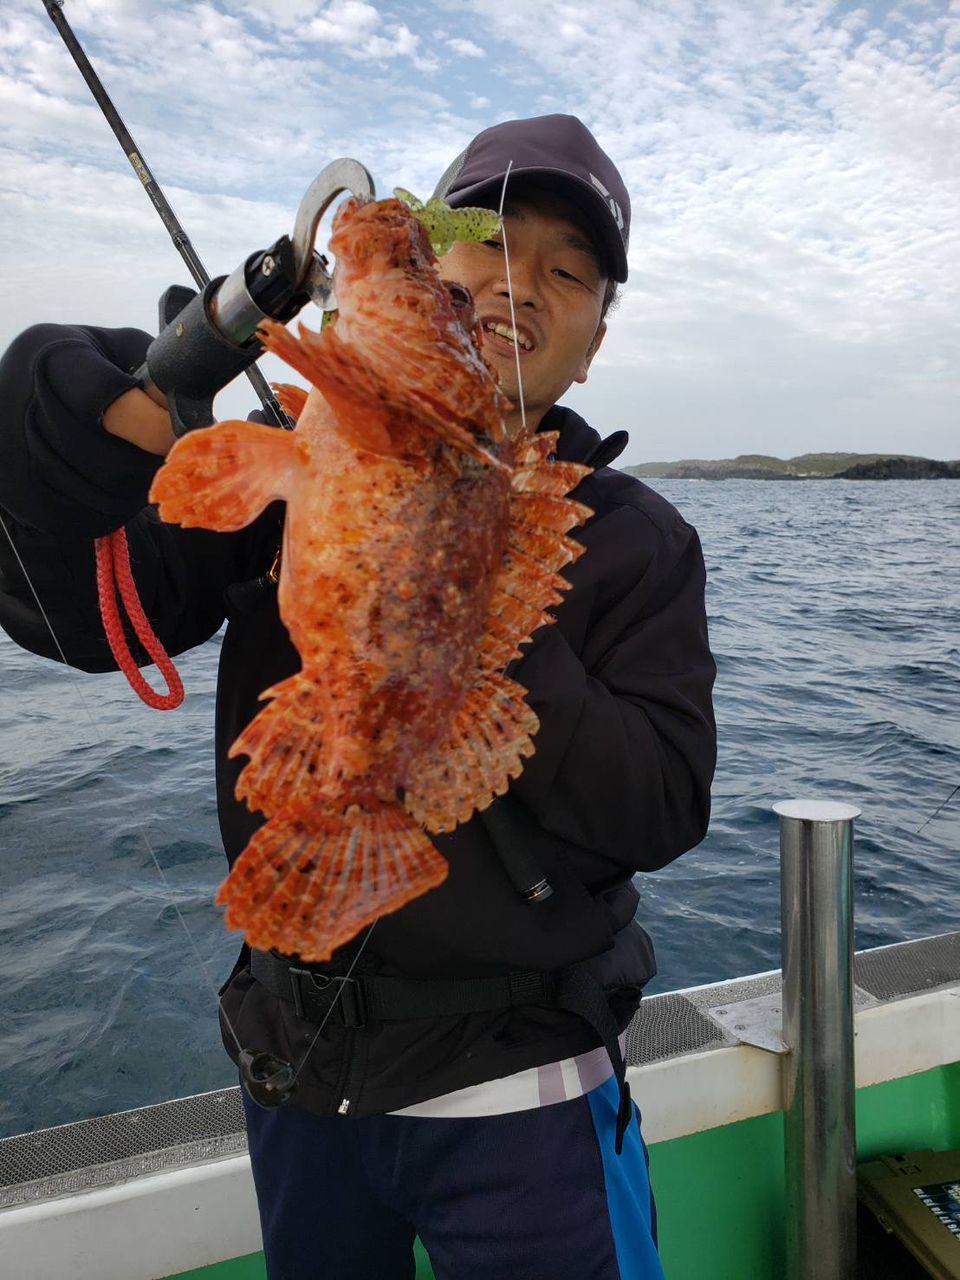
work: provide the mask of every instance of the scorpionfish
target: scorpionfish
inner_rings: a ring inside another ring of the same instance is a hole
[[[568,585],[560,572],[583,548],[567,534],[591,513],[567,496],[589,469],[551,459],[556,433],[510,438],[502,418],[508,403],[481,352],[482,334],[466,289],[442,282],[427,232],[411,210],[396,198],[362,203],[353,197],[340,205],[329,244],[336,257],[337,320],[317,335],[300,325],[299,337],[270,321],[259,331],[262,342],[308,380],[313,390],[281,389],[297,420],[292,432],[240,421],[221,423],[179,439],[150,490],[164,520],[222,531],[238,531],[278,498],[287,502],[278,598],[280,615],[301,658],[301,671],[264,692],[267,705],[240,734],[229,754],[250,757],[239,777],[236,796],[266,816],[219,889],[228,927],[242,930],[250,945],[322,962],[367,924],[442,883],[449,868],[429,835],[449,831],[505,792],[531,752],[538,722],[521,686],[503,673]]]

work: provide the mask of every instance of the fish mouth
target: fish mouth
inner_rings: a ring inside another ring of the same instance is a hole
[[[514,352],[519,351],[521,356],[530,354],[537,349],[538,343],[532,332],[525,325],[513,324],[509,318],[495,315],[482,316],[480,322],[485,338],[495,350]]]

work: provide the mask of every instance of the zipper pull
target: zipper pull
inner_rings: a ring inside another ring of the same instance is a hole
[[[348,1115],[351,1104],[348,1098],[342,1099],[338,1108],[337,1114],[342,1115]]]

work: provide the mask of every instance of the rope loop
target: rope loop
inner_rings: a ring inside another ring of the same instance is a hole
[[[174,710],[184,701],[184,688],[179,673],[153,629],[142,606],[130,564],[129,551],[125,530],[121,528],[108,535],[96,539],[95,545],[99,604],[105,634],[115,661],[133,689],[145,704],[157,710]],[[168,693],[162,694],[153,689],[143,677],[130,651],[117,602],[118,588],[121,603],[138,639],[166,682]]]

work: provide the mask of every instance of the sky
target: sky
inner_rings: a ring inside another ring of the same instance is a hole
[[[809,451],[892,451],[960,458],[960,0],[895,4],[765,0],[484,0],[377,3],[353,0],[67,0],[63,10],[211,275],[225,274],[288,231],[309,181],[332,159],[352,155],[372,172],[380,195],[399,185],[426,197],[444,168],[480,130],[500,120],[554,112],[574,113],[588,125],[623,173],[633,204],[629,281],[589,380],[565,399],[605,435],[624,427],[631,435],[622,463],[760,452],[786,457]],[[185,269],[39,0],[3,0],[0,21],[0,349],[31,322],[56,321],[156,329],[156,301],[169,283],[191,283]],[[243,379],[217,397],[219,416],[242,416],[257,403]]]

